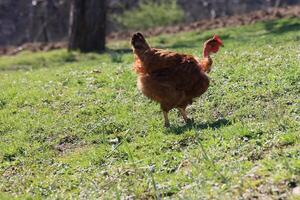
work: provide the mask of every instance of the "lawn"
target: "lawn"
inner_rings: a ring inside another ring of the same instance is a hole
[[[130,47],[129,41],[116,41],[108,43],[108,52],[103,54],[82,54],[78,52],[68,52],[64,49],[47,52],[24,52],[15,56],[0,56],[0,199],[156,199],[166,198],[179,199],[267,199],[300,199],[296,195],[296,189],[300,184],[300,18],[290,18],[238,27],[226,28],[202,32],[189,32],[149,38],[149,42],[154,46],[200,56],[203,42],[215,32],[221,37],[225,45],[219,53],[213,56],[215,66],[210,74],[211,84],[207,92],[195,101],[188,111],[195,121],[194,125],[185,125],[175,110],[170,113],[171,128],[163,128],[163,119],[159,105],[142,96],[136,86],[136,75],[132,70],[133,56]]]

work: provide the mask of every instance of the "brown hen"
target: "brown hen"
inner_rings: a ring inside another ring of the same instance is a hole
[[[203,53],[203,57],[200,61],[192,56],[150,47],[141,33],[137,33],[133,35],[131,42],[135,56],[134,68],[138,75],[138,87],[144,95],[153,100],[160,103],[163,112],[165,123],[165,127],[169,127],[170,125],[168,117],[168,112],[172,109],[177,107],[187,124],[193,121],[187,117],[186,108],[192,102],[195,97],[198,97],[204,93],[209,87],[209,79],[206,73],[210,72],[212,61],[210,54],[218,52],[219,47],[223,45],[221,39],[217,36],[215,36],[204,43]]]

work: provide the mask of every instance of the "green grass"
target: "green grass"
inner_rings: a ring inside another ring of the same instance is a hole
[[[166,0],[159,2],[151,0],[149,1],[140,1],[138,7],[132,10],[127,10],[123,7],[124,13],[118,14],[112,16],[112,20],[117,21],[123,28],[128,29],[147,29],[159,26],[163,26],[170,25],[176,23],[182,22],[184,19],[184,12],[182,8],[177,4],[177,0]]]
[[[294,18],[256,24],[242,27],[221,29],[205,32],[188,32],[171,36],[165,35],[149,39],[152,45],[192,54],[199,55],[203,41],[213,33],[217,33],[224,41],[225,47],[214,58],[215,68],[210,74],[211,84],[209,90],[189,107],[189,112],[195,119],[194,125],[186,126],[175,111],[170,113],[171,128],[167,129],[163,128],[163,119],[158,105],[143,97],[136,87],[136,76],[132,70],[133,57],[128,41],[110,43],[108,52],[104,54],[82,54],[77,52],[69,53],[65,50],[58,50],[46,53],[24,53],[13,57],[1,56],[0,64],[0,199],[80,199],[119,199],[129,197],[140,199],[156,198],[189,199],[248,199],[269,197],[275,199],[298,199],[291,191],[300,184],[300,55],[299,19]]]

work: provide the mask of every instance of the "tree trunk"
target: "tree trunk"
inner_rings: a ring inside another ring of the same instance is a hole
[[[69,42],[68,49],[71,50],[76,50],[78,49],[83,52],[100,52],[105,50],[105,34],[106,12],[106,5],[105,0],[72,0],[70,12]]]

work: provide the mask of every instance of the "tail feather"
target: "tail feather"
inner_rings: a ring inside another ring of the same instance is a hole
[[[143,52],[149,49],[150,47],[146,41],[144,37],[141,33],[137,32],[139,33],[135,33],[132,37],[131,43],[133,47],[136,52]]]

